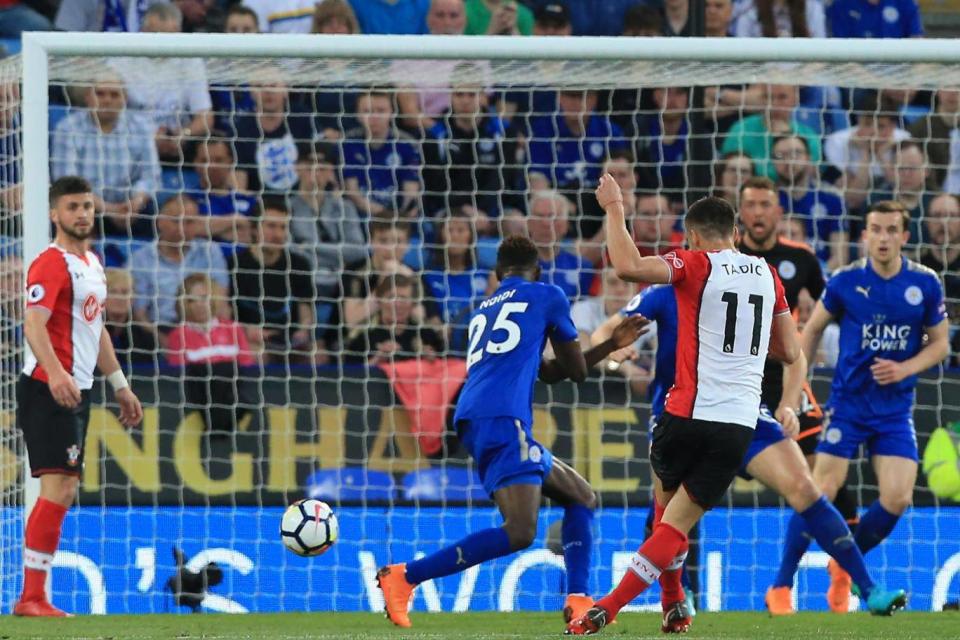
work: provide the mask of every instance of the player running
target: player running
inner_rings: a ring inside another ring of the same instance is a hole
[[[680,574],[688,549],[687,531],[724,496],[750,446],[759,414],[763,366],[768,353],[784,362],[793,363],[801,354],[796,331],[778,276],[763,260],[736,252],[735,214],[730,204],[720,198],[705,198],[692,204],[684,219],[690,250],[679,250],[663,256],[641,257],[626,229],[622,192],[611,176],[604,175],[597,190],[597,200],[606,213],[608,254],[620,278],[636,282],[674,284],[678,309],[678,330],[676,379],[654,431],[650,459],[654,474],[656,512],[654,533],[642,544],[617,588],[568,625],[566,633],[578,635],[594,634],[612,621],[619,611],[656,580],[668,594],[664,604],[663,631],[686,631],[691,620],[682,617]]]
[[[861,444],[865,445],[878,480],[879,497],[861,518],[853,538],[864,555],[891,533],[911,501],[918,468],[918,451],[912,416],[917,375],[942,362],[949,354],[948,325],[941,282],[933,271],[902,256],[901,248],[909,239],[909,214],[903,204],[892,200],[873,204],[867,214],[862,239],[867,256],[834,273],[803,331],[801,342],[808,359],[813,358],[825,327],[836,318],[840,324],[839,356],[824,419],[824,435],[818,447],[813,473],[815,481],[827,497],[832,498],[846,480],[850,460],[858,455]],[[800,560],[809,545],[805,524],[794,516],[789,524],[780,574],[792,580]]]
[[[532,436],[533,389],[537,377],[549,385],[568,378],[579,383],[586,378],[588,369],[616,350],[634,344],[647,322],[639,316],[617,328],[611,339],[582,354],[566,296],[558,286],[539,282],[540,272],[537,249],[530,240],[519,236],[506,237],[498,249],[496,273],[501,284],[494,294],[479,305],[468,326],[467,379],[456,407],[454,421],[460,441],[476,462],[485,490],[493,497],[504,519],[503,526],[479,531],[420,560],[382,567],[376,576],[384,595],[387,618],[400,627],[411,627],[408,608],[416,584],[462,571],[472,566],[529,547],[535,538],[541,494],[564,505],[562,535],[568,590],[564,611],[566,621],[580,615],[593,604],[587,589],[592,543],[592,520],[597,498],[589,484],[571,467],[556,458]],[[542,351],[549,338],[556,358],[542,361]]]
[[[12,613],[21,616],[63,617],[68,615],[48,602],[45,592],[45,583],[59,543],[63,518],[74,501],[82,468],[94,367],[99,368],[113,388],[123,425],[133,426],[142,420],[141,404],[128,386],[103,323],[102,310],[106,295],[105,274],[96,255],[87,250],[87,241],[94,228],[94,196],[87,180],[67,175],[54,182],[49,189],[50,217],[56,229],[55,241],[33,261],[28,270],[24,327],[26,344],[25,366],[17,385],[17,424],[23,432],[33,477],[40,477],[40,495],[29,516],[25,532],[23,591]]]
[[[784,285],[787,299],[796,320],[799,295],[804,289],[815,301],[821,296],[825,283],[819,260],[808,246],[785,239],[778,232],[782,211],[774,183],[765,177],[754,177],[745,181],[740,190],[740,218],[744,232],[738,247],[742,253],[763,258],[776,269]],[[795,437],[811,469],[814,462],[814,455],[822,430],[822,412],[809,385],[805,383],[798,407],[799,432]],[[832,558],[827,565],[831,580],[827,593],[828,606],[835,612],[846,613],[849,608],[851,577]],[[778,576],[764,598],[771,615],[786,615],[794,613],[791,591],[794,576],[784,572]],[[780,407],[783,384],[783,366],[769,359],[764,372],[762,399],[766,407]],[[837,509],[852,528],[857,522],[857,504],[852,493],[844,482],[833,501]]]

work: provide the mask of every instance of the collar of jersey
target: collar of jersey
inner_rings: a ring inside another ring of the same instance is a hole
[[[866,260],[866,269],[874,278],[883,282],[888,282],[902,273],[907,269],[907,260],[906,256],[901,255],[901,271],[891,278],[885,278],[879,275],[874,269],[872,265],[872,259],[868,256]]]

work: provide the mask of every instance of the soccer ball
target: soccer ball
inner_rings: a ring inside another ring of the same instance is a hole
[[[330,506],[321,501],[313,499],[302,499],[290,505],[285,511],[282,517],[280,527],[281,538],[287,549],[300,556],[317,556],[323,554],[336,542],[339,532],[338,521]]]

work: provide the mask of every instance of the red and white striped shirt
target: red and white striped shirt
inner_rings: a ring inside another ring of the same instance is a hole
[[[183,365],[202,363],[236,362],[242,366],[252,366],[255,362],[242,326],[231,320],[214,319],[207,327],[194,324],[181,324],[170,333],[167,346],[168,350],[167,359],[170,364]]]
[[[782,284],[775,270],[765,260],[730,249],[712,252],[679,250],[661,256],[671,270],[678,311],[678,331],[675,382],[667,397],[666,410],[675,416],[755,427],[759,414],[763,373],[774,316],[790,312]]]
[[[52,243],[30,265],[27,276],[26,309],[43,308],[51,312],[46,327],[54,350],[63,368],[72,375],[79,389],[83,390],[92,388],[103,325],[102,312],[107,293],[104,271],[96,255],[88,251],[82,257],[67,251]],[[26,347],[24,374],[48,383],[48,375],[39,364],[28,343]]]

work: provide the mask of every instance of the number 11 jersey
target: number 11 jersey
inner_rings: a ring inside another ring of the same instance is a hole
[[[538,376],[543,350],[548,338],[558,343],[578,340],[578,334],[570,315],[570,305],[563,291],[555,285],[539,282],[531,282],[521,277],[512,276],[504,279],[495,293],[480,304],[472,316],[468,328],[467,379],[457,404],[454,421],[499,417],[519,418],[526,426],[531,424],[534,385]]]
[[[774,316],[790,312],[782,284],[774,268],[762,259],[731,250],[705,252],[680,250],[661,256],[671,270],[678,311],[678,328],[675,382],[667,397],[666,411],[675,416],[724,423],[733,423],[755,428],[759,414],[763,373]]]

